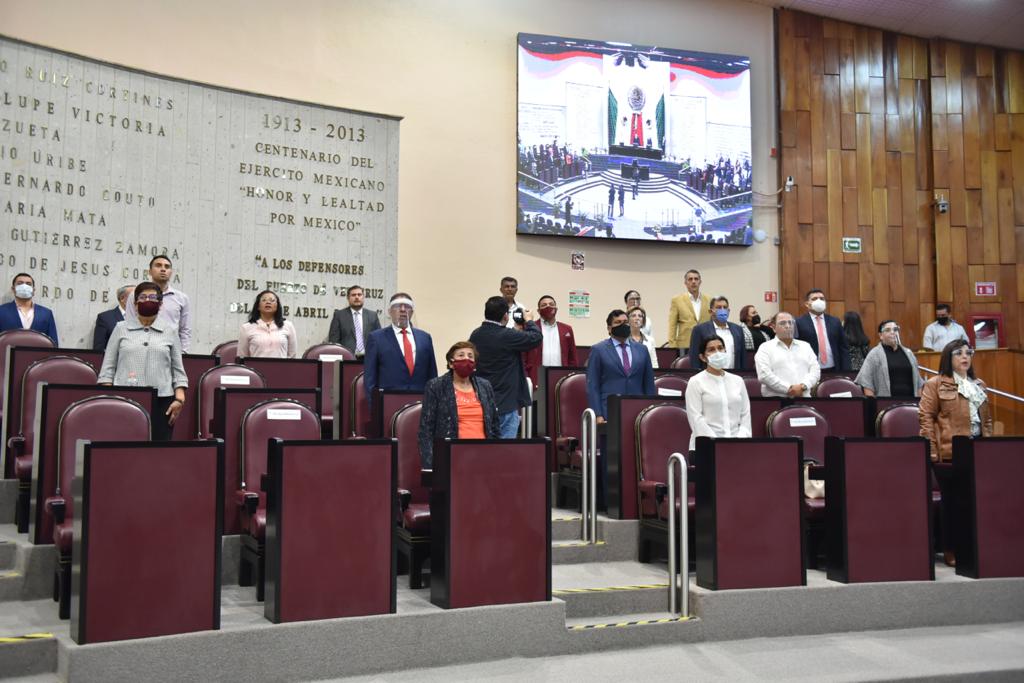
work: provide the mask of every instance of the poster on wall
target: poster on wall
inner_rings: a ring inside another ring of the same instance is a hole
[[[527,34],[518,34],[517,229],[518,234],[749,246],[752,242],[752,164],[750,59],[744,56],[708,53],[635,44]]]
[[[217,343],[237,338],[240,324],[248,319],[260,290],[276,291],[298,334],[299,351],[326,338],[333,309],[344,307],[348,285],[363,286],[368,308],[382,310],[396,285],[399,118],[268,97],[159,76],[0,37],[0,273],[29,272],[36,280],[34,301],[54,310],[62,347],[90,347],[96,314],[116,306],[115,289],[147,279],[151,258],[167,254],[174,268],[170,286],[187,294],[191,303],[191,353],[209,353]]]

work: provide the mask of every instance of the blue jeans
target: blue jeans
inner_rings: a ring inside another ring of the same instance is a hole
[[[499,438],[504,439],[513,439],[518,438],[519,425],[520,421],[520,415],[518,410],[507,412],[499,415]]]

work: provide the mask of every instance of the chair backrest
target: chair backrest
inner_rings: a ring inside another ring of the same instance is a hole
[[[422,462],[418,444],[418,434],[422,402],[416,401],[399,409],[391,418],[389,436],[398,440],[398,487],[410,491],[412,495],[411,503],[429,503],[429,491],[422,485],[421,478]]]
[[[918,436],[920,432],[919,407],[915,404],[900,404],[885,409],[877,415],[875,423],[875,434],[880,438],[907,437]]]
[[[350,422],[352,429],[352,436],[366,437],[370,410],[364,387],[364,373],[360,372],[350,384],[349,395]]]
[[[749,397],[762,397],[762,390],[759,378],[755,375],[745,375],[743,378],[747,391]]]
[[[2,391],[7,391],[6,378],[8,359],[8,348],[17,346],[40,347],[55,347],[54,341],[48,336],[38,331],[23,329],[17,329],[0,332],[0,386]],[[16,398],[12,396],[8,400]]]
[[[220,343],[213,349],[212,354],[219,357],[219,362],[222,364],[236,363],[238,341],[236,339]]]
[[[72,403],[63,413],[58,424],[57,447],[57,494],[65,498],[65,524],[73,518],[72,482],[76,472],[76,455],[77,441],[84,439],[92,441],[148,441],[151,437],[150,415],[138,402],[120,396],[98,395]]]
[[[685,396],[686,389],[688,383],[686,379],[677,375],[660,375],[655,378],[655,383],[656,389],[665,389],[679,391],[681,396]]]
[[[247,410],[241,421],[239,449],[239,472],[231,474],[238,477],[238,489],[260,490],[261,476],[267,472],[268,440],[275,437],[286,440],[319,440],[321,436],[320,420],[316,413],[304,404],[292,399],[271,399],[256,404]],[[261,492],[261,501],[266,499]]]
[[[311,346],[304,352],[301,358],[319,360],[321,379],[320,385],[322,393],[322,417],[326,420],[333,420],[333,410],[335,394],[334,375],[335,362],[342,360],[355,360],[355,356],[348,348],[336,343],[322,343]]]
[[[766,430],[769,437],[799,437],[803,442],[803,455],[805,459],[812,459],[820,464],[824,464],[825,451],[824,446],[825,440],[830,434],[828,421],[820,412],[810,406],[795,404],[778,409],[769,415],[766,421]]]
[[[200,376],[196,404],[198,433],[196,438],[203,439],[213,438],[213,429],[212,422],[214,417],[215,403],[214,397],[217,388],[224,387],[265,388],[265,380],[260,372],[244,365],[230,363],[215,366],[206,371]]]
[[[815,388],[815,396],[824,398],[831,397],[838,394],[849,395],[849,397],[861,397],[864,395],[861,387],[852,380],[844,377],[831,377],[821,381]]]
[[[97,381],[97,373],[91,364],[77,358],[62,355],[53,356],[34,362],[28,367],[23,375],[20,401],[21,405],[19,433],[25,440],[22,452],[31,456],[33,447],[39,383],[92,384]]]
[[[691,369],[691,362],[689,356],[683,355],[685,356],[680,356],[673,360],[670,366],[673,369]]]
[[[666,482],[668,458],[675,452],[687,453],[691,432],[685,408],[677,403],[670,404],[664,403],[649,406],[639,413],[635,421],[636,452],[638,481],[646,480]]]
[[[583,411],[588,407],[587,400],[587,385],[586,374],[581,372],[574,372],[563,377],[556,383],[554,392],[555,410],[555,436],[580,438],[581,429],[581,419]]]
[[[348,349],[340,344],[334,343],[322,343],[313,345],[303,352],[302,358],[309,359],[325,360],[327,362],[331,362],[339,360],[355,360],[355,355]],[[335,356],[323,359],[325,356]]]

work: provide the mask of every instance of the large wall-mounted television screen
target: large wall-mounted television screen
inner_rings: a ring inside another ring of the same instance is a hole
[[[631,44],[526,34],[518,34],[517,201],[517,232],[521,234],[750,246],[752,237],[750,61],[748,57]]]

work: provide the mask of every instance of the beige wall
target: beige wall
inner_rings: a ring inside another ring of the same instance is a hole
[[[777,144],[772,9],[737,0],[697,1],[675,0],[370,0],[268,2],[109,0],[105,2],[0,0],[0,32],[11,37],[160,74],[272,95],[401,116],[399,235],[399,287],[416,296],[419,325],[431,332],[440,351],[469,333],[481,319],[484,299],[497,291],[500,276],[511,273],[520,280],[520,300],[532,306],[542,293],[555,294],[581,345],[605,337],[604,317],[629,287],[642,291],[658,344],[664,341],[668,300],[682,289],[682,273],[691,266],[702,270],[707,293],[729,295],[736,313],[743,303],[762,303],[764,290],[778,290],[777,215],[772,197],[756,197],[755,226],[769,233],[767,242],[748,248],[720,249],[544,238],[517,238],[514,231],[515,191],[516,32],[593,38],[746,55],[752,60],[754,190],[769,193],[777,188],[777,168],[768,151]],[[591,291],[593,315],[589,320],[569,320],[566,299],[570,288]],[[587,269],[581,273],[570,270],[569,252],[583,245]],[[774,313],[774,305],[763,304],[761,313]]]

